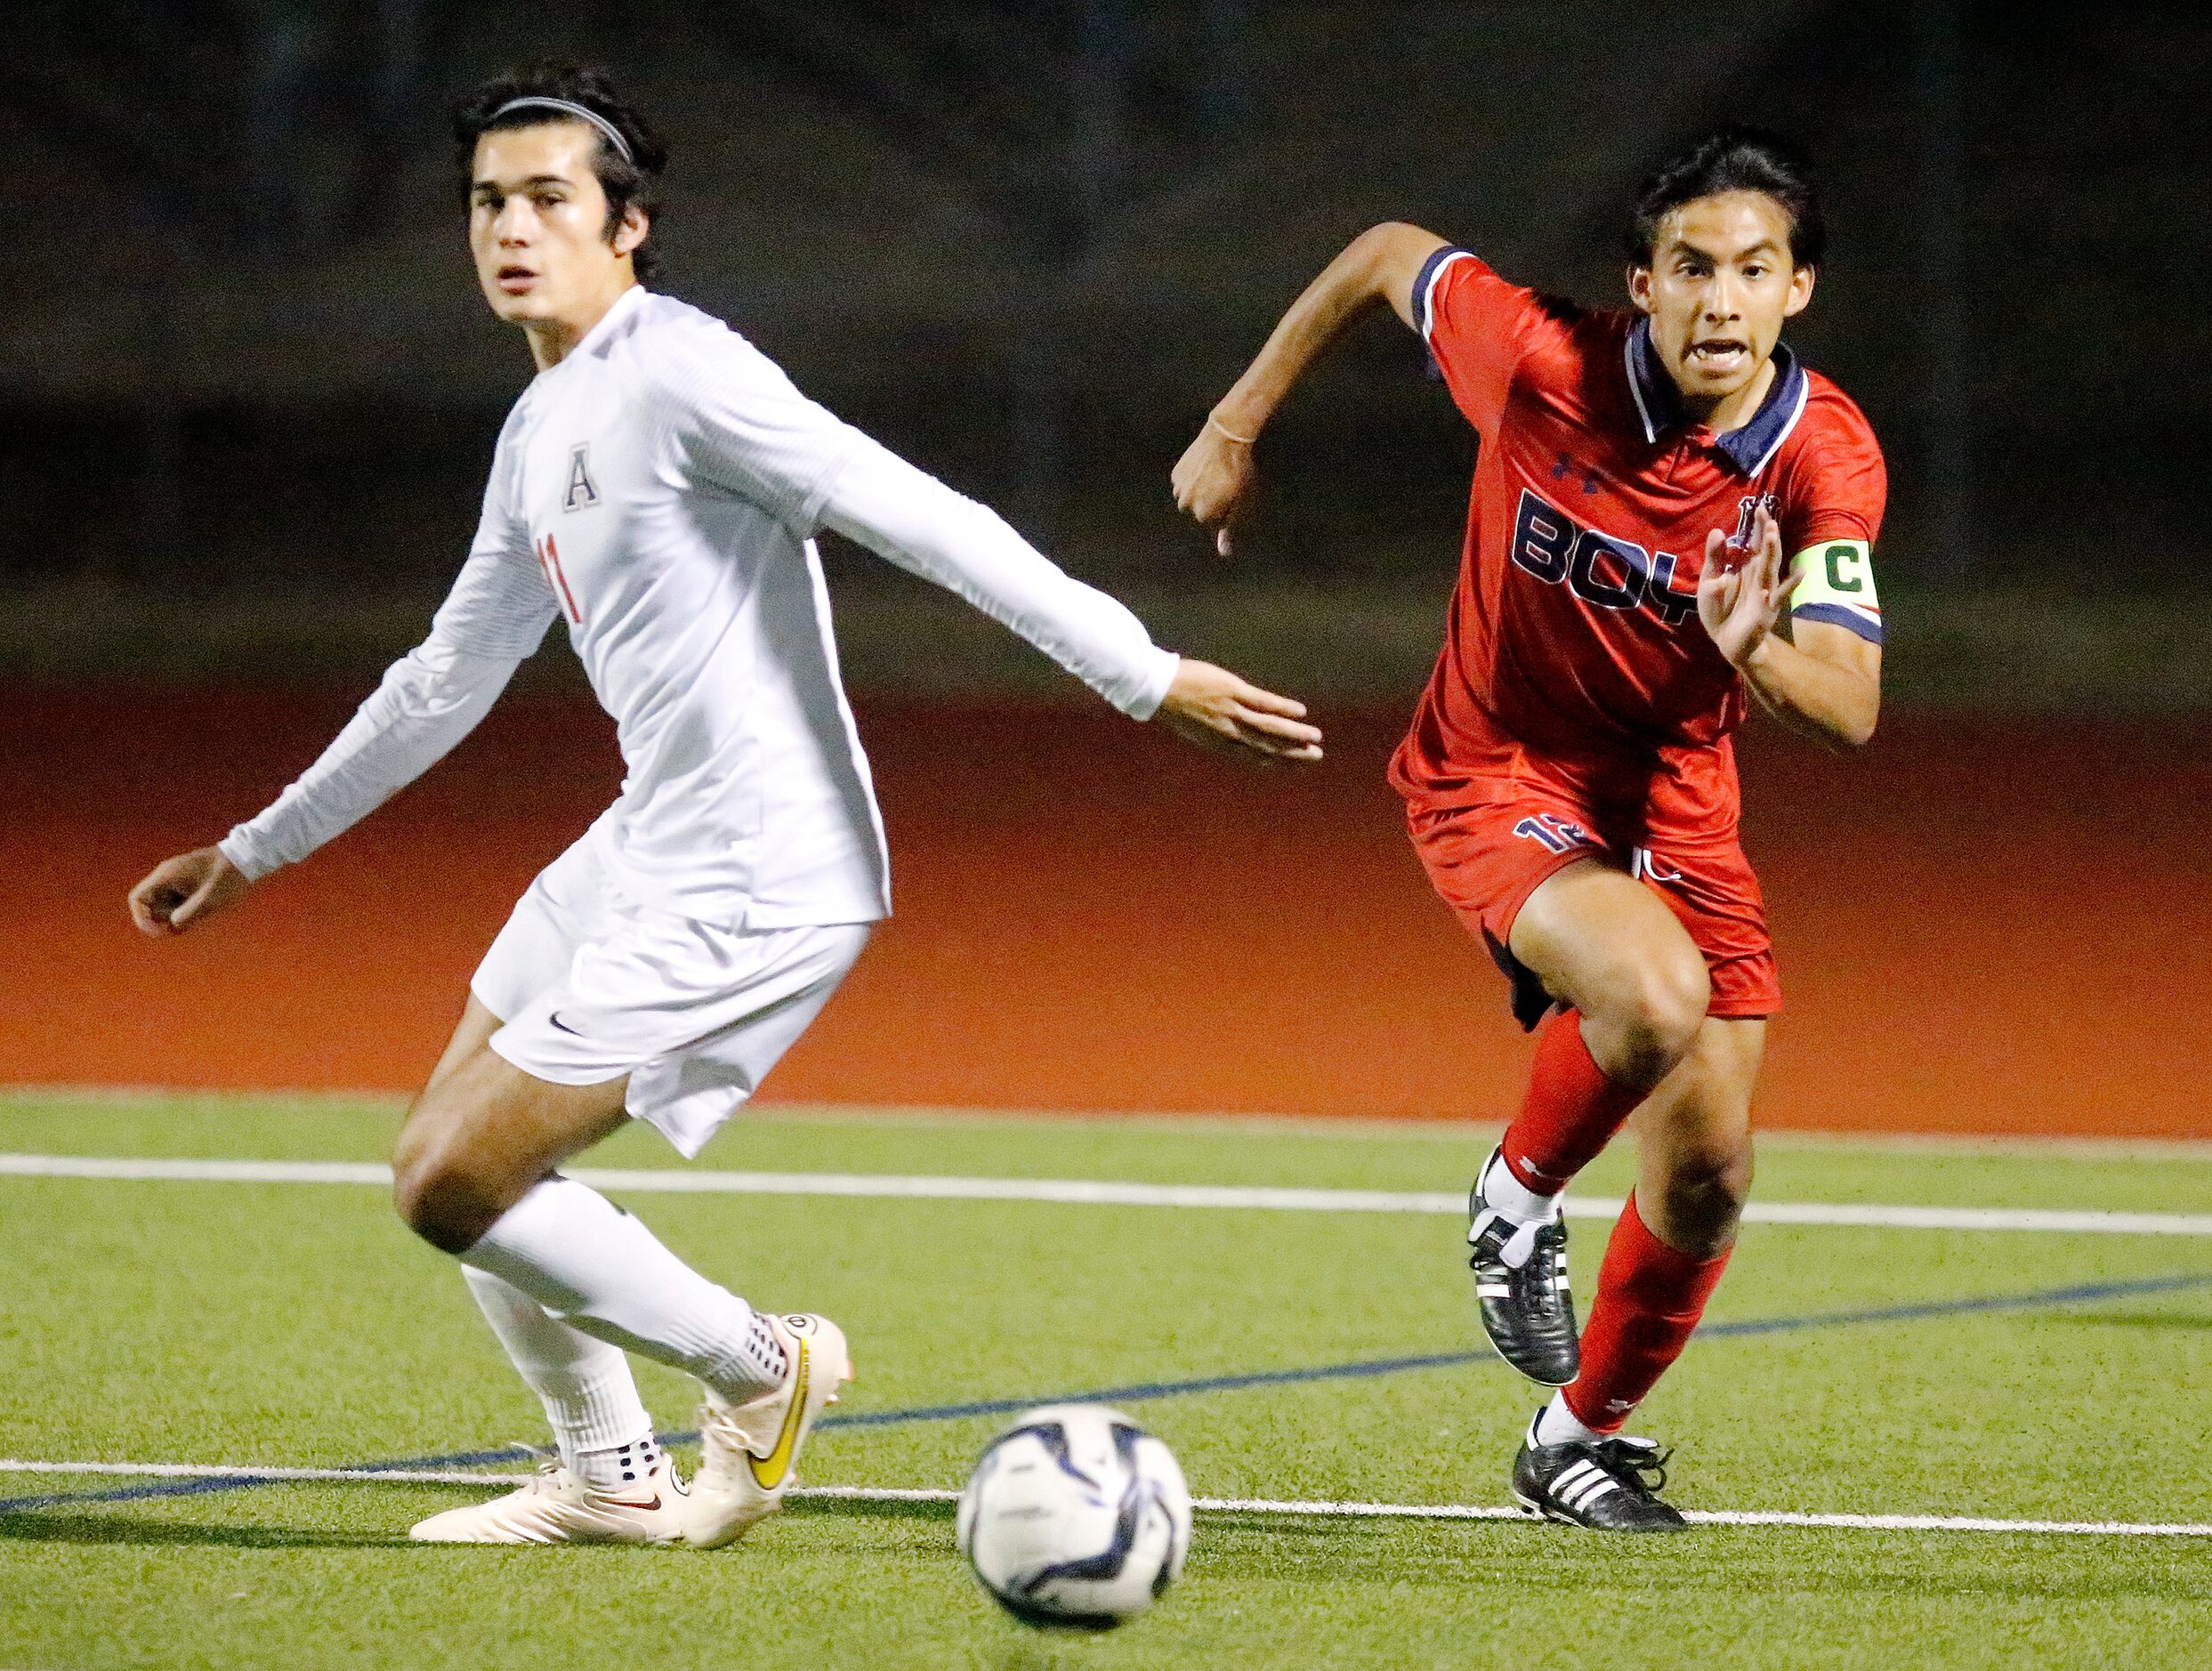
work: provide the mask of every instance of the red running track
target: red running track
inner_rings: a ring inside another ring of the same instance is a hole
[[[1331,714],[1331,760],[1312,771],[1254,770],[1090,707],[984,702],[918,709],[862,704],[892,840],[898,915],[768,1090],[775,1099],[1051,1110],[1229,1110],[1499,1118],[1514,1102],[1526,1053],[1487,958],[1426,891],[1382,774],[1398,714]],[[1762,1123],[1834,1129],[2211,1137],[2199,1032],[2212,1000],[2212,727],[2200,723],[1971,719],[1896,716],[1868,755],[1839,761],[1763,731],[1745,741],[1748,843],[1766,884],[1789,1006],[1775,1028]],[[153,943],[129,931],[124,892],[160,856],[211,840],[274,794],[343,722],[348,698],[294,690],[45,690],[20,697],[0,748],[0,859],[25,900],[0,966],[0,1080],[203,1086],[414,1087],[457,1013],[469,972],[515,895],[612,795],[619,775],[609,723],[580,697],[513,697],[460,752],[365,825],[199,933]]]

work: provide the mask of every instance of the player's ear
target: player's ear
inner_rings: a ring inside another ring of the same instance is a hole
[[[1794,317],[1804,311],[1812,300],[1818,270],[1806,264],[1793,268],[1788,293],[1784,310],[1784,318]]]
[[[1649,265],[1632,265],[1626,270],[1626,288],[1632,305],[1638,311],[1647,315],[1653,312],[1654,306],[1651,295],[1651,273]]]
[[[626,206],[611,242],[612,248],[618,255],[630,255],[644,242],[650,231],[650,220],[641,207],[634,202]]]

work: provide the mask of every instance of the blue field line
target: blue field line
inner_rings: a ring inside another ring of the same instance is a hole
[[[1486,1349],[1177,1380],[1132,1384],[1080,1392],[961,1402],[824,1417],[818,1427],[882,1427],[1017,1413],[1040,1405],[1066,1402],[1122,1403],[1266,1386],[1376,1377],[1411,1371],[1501,1362]],[[2012,1295],[1919,1302],[1787,1317],[1709,1324],[1698,1330],[1699,1341],[2001,1312],[2038,1310],[2212,1286],[2212,1272],[2079,1285]],[[0,1499],[0,1515],[58,1506],[183,1497],[285,1483],[239,1474],[126,1487],[109,1490],[49,1493]],[[351,1465],[367,1472],[471,1467],[524,1459],[533,1453],[521,1446],[510,1446]],[[664,1443],[679,1446],[697,1440],[695,1431],[662,1434]]]

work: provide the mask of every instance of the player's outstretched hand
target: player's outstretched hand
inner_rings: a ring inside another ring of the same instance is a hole
[[[1304,721],[1305,705],[1253,685],[1220,666],[1184,657],[1158,712],[1178,732],[1194,740],[1215,747],[1241,747],[1271,757],[1312,762],[1322,758],[1322,732]]]
[[[1210,418],[1175,465],[1171,477],[1176,505],[1203,526],[1216,529],[1216,549],[1223,557],[1231,554],[1233,526],[1244,510],[1255,481],[1251,440],[1228,432]]]
[[[129,906],[133,921],[141,932],[157,937],[181,932],[204,917],[231,904],[251,886],[250,881],[224,857],[218,847],[211,846],[165,860],[130,891]]]
[[[1720,529],[1709,531],[1697,598],[1699,619],[1716,646],[1731,665],[1740,668],[1766,638],[1780,618],[1788,589],[1782,569],[1781,538],[1778,523],[1762,508],[1755,517],[1751,545],[1747,552],[1731,548]]]

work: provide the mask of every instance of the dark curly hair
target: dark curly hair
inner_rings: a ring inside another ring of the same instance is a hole
[[[574,118],[541,108],[525,108],[496,117],[493,113],[517,98],[552,97],[579,105],[602,117],[622,135],[632,154],[627,159],[601,134],[593,152],[593,168],[609,205],[603,236],[612,240],[629,206],[634,205],[657,226],[661,213],[660,178],[668,160],[668,146],[643,115],[618,93],[607,72],[599,68],[550,62],[497,76],[477,87],[456,109],[452,124],[460,186],[464,204],[472,195],[475,147],[484,133]],[[631,254],[639,280],[650,281],[662,270],[662,262],[651,231]]]
[[[1825,254],[1826,233],[1810,157],[1793,142],[1777,133],[1732,124],[1707,133],[1660,166],[1643,182],[1636,195],[1626,240],[1626,251],[1631,264],[1645,268],[1652,260],[1659,225],[1670,211],[1699,198],[1734,190],[1756,191],[1770,197],[1787,213],[1790,224],[1790,254],[1794,267],[1818,267]]]

